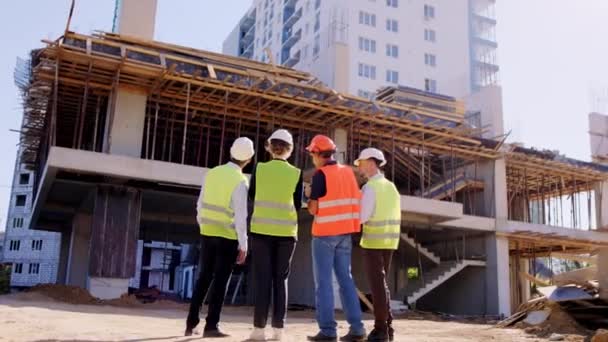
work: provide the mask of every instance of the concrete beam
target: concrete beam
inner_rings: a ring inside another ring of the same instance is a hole
[[[530,232],[540,234],[556,239],[565,239],[565,243],[569,239],[587,242],[590,244],[608,244],[608,232],[604,232],[585,230],[572,229],[545,225],[513,221],[506,221],[506,224],[498,226],[497,231],[499,233],[506,233],[504,234],[523,232]]]
[[[479,216],[463,215],[462,218],[457,219],[444,222],[438,224],[439,226],[446,227],[454,228],[475,230],[482,231],[496,231],[496,220],[492,218],[482,217]]]

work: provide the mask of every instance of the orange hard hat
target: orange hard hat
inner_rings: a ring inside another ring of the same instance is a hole
[[[312,152],[319,152],[334,151],[336,150],[336,146],[332,139],[324,135],[317,135],[313,137],[310,143],[306,148],[307,151]]]

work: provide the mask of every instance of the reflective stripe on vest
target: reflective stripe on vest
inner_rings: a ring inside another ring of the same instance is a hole
[[[318,210],[315,216],[312,232],[313,236],[332,236],[355,233],[360,231],[360,202],[361,194],[353,170],[349,167],[335,164],[320,168],[318,172],[323,172],[326,182],[325,186],[326,190],[325,196],[318,199]]]
[[[294,204],[293,198],[296,187],[300,178],[301,171],[285,161],[278,160],[274,160],[264,163],[257,163],[255,174],[255,192],[254,209],[251,221],[251,233],[282,237],[297,237],[297,229],[298,225],[297,216],[297,209]]]
[[[381,177],[370,180],[366,186],[371,187],[374,192],[376,201],[373,215],[363,226],[363,232],[360,244],[362,248],[373,249],[397,249],[399,244],[401,229],[401,219],[400,196],[394,184],[383,177]]]
[[[349,199],[344,199],[329,201],[324,201],[319,203],[319,208],[326,208],[338,206],[351,205],[360,205],[360,200],[356,198],[353,198]]]
[[[200,230],[201,234],[207,236],[220,237],[232,240],[237,240],[237,236],[234,224],[234,213],[230,206],[232,195],[237,186],[243,182],[247,183],[247,179],[242,173],[240,169],[228,164],[213,168],[207,172],[203,186],[203,196],[198,215],[200,224]]]

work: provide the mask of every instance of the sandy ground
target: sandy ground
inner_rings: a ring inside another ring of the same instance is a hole
[[[0,296],[0,341],[193,341],[202,339],[200,335],[191,337],[182,337],[186,312],[186,307],[174,307],[161,310],[157,307],[147,308],[130,308],[96,305],[76,305],[58,302],[40,294],[16,295]],[[487,325],[452,322],[442,322],[420,319],[401,319],[394,322],[397,332],[396,341],[426,341],[430,342],[449,341],[546,341],[516,329],[494,329]],[[229,307],[224,310],[222,328],[233,337],[217,341],[245,341],[251,331],[251,309]],[[307,335],[316,333],[317,327],[311,312],[289,312],[285,341],[305,341]],[[344,321],[339,321],[339,333],[346,333],[348,328]],[[366,328],[371,329],[372,323],[371,316],[366,315],[365,320]]]

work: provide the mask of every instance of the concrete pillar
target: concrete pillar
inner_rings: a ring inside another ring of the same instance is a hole
[[[104,151],[108,153],[140,158],[141,156],[145,119],[147,96],[144,94],[118,88],[113,96],[113,107],[108,107],[108,112],[106,126],[110,128],[106,132],[104,142]]]
[[[111,104],[108,109],[104,145],[105,153],[124,155],[139,158],[141,153],[144,129],[147,94],[121,89],[119,85],[113,92]],[[132,36],[141,39],[150,40],[154,39],[154,34],[157,0],[122,0],[117,2],[115,17],[115,31],[122,35]]]
[[[494,138],[504,134],[503,110],[502,101],[502,89],[500,86],[493,85],[485,87],[465,98],[466,109],[470,112],[480,112],[480,126],[485,128],[483,136],[485,138]]]
[[[482,194],[477,198],[476,203],[475,214],[479,216],[491,217],[502,221],[507,220],[508,216],[507,182],[506,175],[506,163],[504,159],[498,159],[498,160],[479,163],[476,171],[470,168],[467,171],[467,175],[471,177],[475,177],[484,182],[484,189]]]
[[[91,226],[91,237],[88,286],[91,294],[101,299],[116,298],[128,291],[129,280],[135,275],[137,243],[140,228],[141,195],[139,191],[131,188],[115,186],[99,186],[96,194],[93,217],[93,222]]]
[[[486,313],[490,315],[501,315],[507,318],[511,313],[511,300],[509,254],[509,242],[507,238],[501,237],[492,234],[486,237]]]
[[[66,281],[68,285],[77,286],[83,288],[87,288],[87,278],[89,262],[89,254],[91,239],[91,228],[92,220],[90,215],[79,213],[77,213],[73,219],[71,232],[67,274],[66,275]]]
[[[336,158],[340,163],[345,164],[348,160],[349,147],[348,144],[348,130],[341,128],[336,128],[333,133],[333,139],[337,147],[337,151]]]
[[[66,229],[60,233],[61,237],[60,246],[59,261],[56,282],[59,284],[67,285],[67,277],[68,263],[70,251],[71,233],[72,229]]]
[[[115,19],[115,24],[114,31],[122,35],[127,35],[150,40],[154,38],[155,23],[155,19],[157,7],[157,0],[117,0]]]

